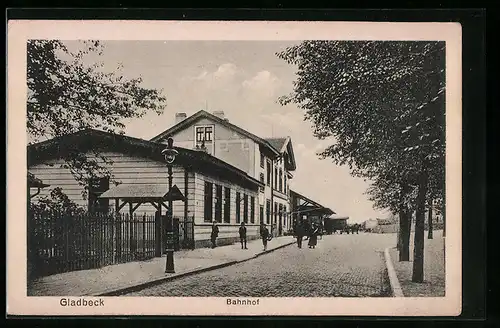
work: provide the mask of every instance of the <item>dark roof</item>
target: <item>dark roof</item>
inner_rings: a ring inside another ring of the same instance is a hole
[[[282,149],[286,142],[287,142],[288,138],[266,138],[265,140],[272,146],[277,150],[281,152]]]
[[[129,154],[134,154],[162,162],[164,162],[164,158],[161,152],[166,145],[137,138],[91,129],[86,129],[77,132],[28,146],[28,166],[43,162],[45,160],[55,158],[60,158],[72,152],[100,151],[105,150],[118,151]],[[241,170],[207,153],[178,147],[173,146],[179,153],[176,159],[175,164],[215,177],[219,177],[237,181],[255,188],[259,186],[264,186],[261,182],[251,177]]]
[[[155,142],[160,142],[165,138],[177,132],[178,131],[188,127],[198,120],[202,118],[208,118],[253,140],[262,146],[269,150],[276,155],[280,155],[279,149],[277,149],[264,139],[261,138],[233,124],[228,121],[210,113],[204,110],[200,110],[194,114],[149,140]]]
[[[36,177],[35,175],[30,172],[28,172],[27,177],[28,187],[31,188],[44,188],[50,186],[49,184],[45,184],[41,179],[37,178]]]
[[[308,207],[312,205],[322,212],[322,213],[331,215],[332,214],[336,214],[334,211],[329,208],[322,205],[299,193],[295,191],[291,190],[290,189],[290,193],[291,197],[295,197],[304,200],[310,204],[304,205]]]
[[[165,197],[168,191],[168,187],[164,185],[152,184],[121,184],[111,188],[99,196],[101,198],[127,198],[125,199],[134,198],[142,198],[161,199]]]
[[[288,152],[289,156],[288,157],[289,161],[290,162],[286,163],[288,171],[292,171],[296,169],[296,166],[295,159],[290,137],[285,137],[287,138],[266,138],[265,140],[270,144],[282,154],[285,150]]]

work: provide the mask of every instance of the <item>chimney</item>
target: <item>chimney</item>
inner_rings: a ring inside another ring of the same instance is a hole
[[[187,116],[185,112],[180,112],[182,113],[176,113],[175,116],[175,124],[177,124],[184,120]]]
[[[225,116],[224,111],[214,111],[213,114],[214,115],[220,118],[221,119],[225,119]]]

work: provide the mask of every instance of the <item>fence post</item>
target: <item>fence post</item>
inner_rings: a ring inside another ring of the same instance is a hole
[[[118,211],[116,214],[116,257],[118,262],[120,262],[122,257],[122,225],[121,227],[122,220],[122,216]]]
[[[130,224],[129,228],[130,240],[130,247],[131,255],[133,256],[137,249],[136,246],[137,246],[134,239],[134,225],[136,222],[135,217],[136,219],[136,215],[135,214],[131,214],[130,217]]]
[[[142,223],[142,249],[143,257],[145,257],[146,253],[146,213],[143,214]]]

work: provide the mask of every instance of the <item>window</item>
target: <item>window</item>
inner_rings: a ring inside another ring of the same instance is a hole
[[[204,127],[197,127],[196,130],[196,141],[198,142],[202,142],[204,139],[204,129],[205,131]]]
[[[279,171],[279,191],[282,192],[283,192],[283,173],[281,169]]]
[[[210,222],[212,221],[212,217],[213,197],[213,184],[209,182],[205,182],[204,199],[204,221],[206,222]]]
[[[213,129],[212,127],[205,127],[205,141],[209,141],[210,142],[212,141]]]
[[[264,185],[265,184],[264,177],[264,173],[260,173],[260,183],[261,181]],[[260,192],[264,192],[264,187],[260,187]]]
[[[273,224],[276,224],[277,220],[278,208],[278,203],[275,202],[274,205],[274,219]]]
[[[286,227],[288,225],[287,222],[288,215],[287,210],[287,206],[285,205],[283,206],[283,210],[284,226]]]
[[[230,223],[230,188],[226,187],[225,189],[224,200],[224,222],[226,223]]]
[[[285,179],[283,179],[284,185],[284,191],[287,195],[288,194],[287,189],[287,179],[286,172],[283,178]]]
[[[215,204],[215,220],[218,222],[222,222],[222,200],[223,202],[222,195],[222,186],[218,185],[216,185]]]
[[[271,201],[268,198],[266,201],[266,224],[270,224]]]
[[[272,175],[271,170],[271,162],[269,161],[267,161],[267,171],[266,169],[267,175],[267,179],[266,183],[269,187],[272,178],[271,175]]]
[[[250,201],[250,223],[255,223],[255,197],[251,196]]]
[[[109,189],[109,177],[104,177],[102,178],[95,178],[90,180],[88,186],[88,205],[89,211],[101,213],[107,213],[109,210],[109,199],[103,199],[99,198],[100,195]]]
[[[248,195],[244,194],[243,203],[244,201],[243,210],[244,222],[247,223],[248,223]]]
[[[210,142],[212,141],[213,137],[213,127],[211,126],[208,126],[204,127],[196,127],[196,141],[199,142],[205,141]]]
[[[279,209],[278,213],[279,221],[279,225],[281,225],[282,227],[283,222],[282,217],[283,219],[283,205],[281,204],[279,204]]]
[[[264,168],[265,157],[261,151],[260,153],[260,167],[263,168]]]
[[[240,207],[241,197],[239,192],[236,193],[236,198],[235,202],[236,206],[235,205],[236,211],[236,223],[240,223],[241,218],[240,215]]]
[[[274,180],[274,184],[273,186],[276,191],[278,187],[278,170],[276,166],[275,165]]]
[[[259,210],[259,215],[261,225],[263,222],[264,224],[264,206],[262,205],[261,204]]]

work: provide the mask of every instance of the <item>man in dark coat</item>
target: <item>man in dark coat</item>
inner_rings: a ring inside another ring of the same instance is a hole
[[[269,231],[266,226],[266,224],[262,223],[260,229],[260,235],[263,243],[264,251],[268,250],[267,249],[267,244],[269,236]]]
[[[216,240],[218,236],[219,230],[218,226],[216,221],[213,221],[212,229],[211,234],[211,238],[212,248],[215,248],[216,246]]]
[[[295,233],[296,235],[298,248],[302,248],[302,240],[305,234],[304,225],[302,221],[303,220],[299,220],[296,225],[296,229]]]
[[[239,230],[239,235],[242,249],[247,249],[247,229],[245,226],[245,222],[241,222],[241,224]]]

